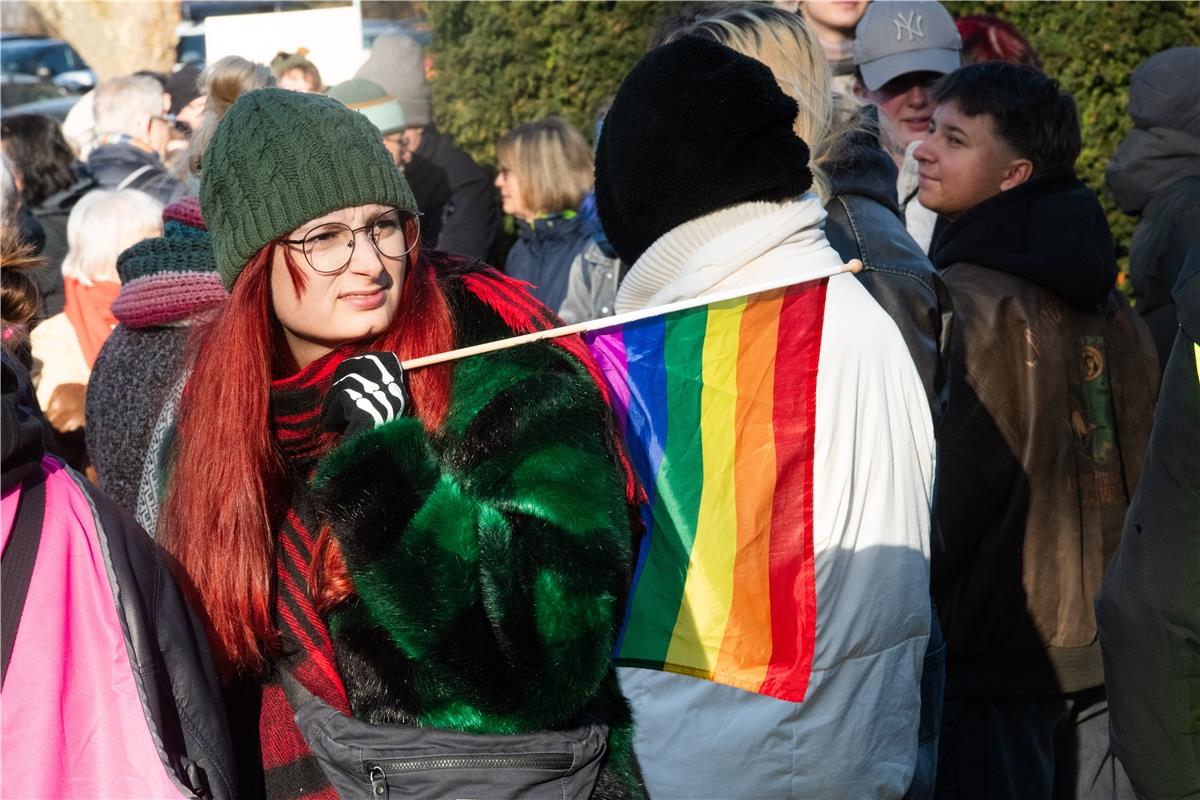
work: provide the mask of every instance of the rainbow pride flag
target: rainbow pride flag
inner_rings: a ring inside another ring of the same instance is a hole
[[[819,280],[673,312],[591,332],[584,336],[607,381],[634,466],[649,498],[641,511],[646,527],[616,653],[618,663],[691,675],[793,702],[804,699],[811,672],[817,618],[813,542],[813,466],[817,374],[828,280]]]

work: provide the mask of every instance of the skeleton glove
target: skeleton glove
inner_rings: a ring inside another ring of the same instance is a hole
[[[396,354],[388,352],[374,352],[346,359],[336,369],[332,385],[323,405],[322,414],[322,428],[331,431],[343,431],[347,436],[397,419],[410,407],[409,399],[404,387],[403,370]]]

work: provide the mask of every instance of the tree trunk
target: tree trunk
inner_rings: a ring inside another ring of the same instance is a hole
[[[31,3],[20,0],[6,0],[0,3],[0,29],[6,33],[23,34],[34,36],[48,36],[50,32],[41,16]]]
[[[39,0],[33,6],[52,31],[72,45],[102,80],[128,74],[145,69],[169,73],[175,62],[175,52],[178,39],[176,28],[180,20],[180,0]]]

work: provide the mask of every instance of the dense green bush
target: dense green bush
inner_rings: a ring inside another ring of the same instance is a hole
[[[645,50],[654,21],[674,4],[646,2],[489,2],[437,2],[427,5],[433,33],[435,115],[440,126],[481,162],[494,165],[494,140],[514,125],[556,112],[589,135],[597,106],[614,93],[622,77]],[[1030,40],[1042,58],[1045,69],[1075,95],[1081,118],[1084,147],[1079,163],[1080,176],[1101,194],[1123,261],[1135,220],[1120,214],[1103,190],[1103,169],[1131,124],[1126,112],[1129,76],[1142,59],[1165,48],[1200,42],[1200,4],[1164,2],[970,2],[946,2],[953,14],[993,13],[1011,20]]]
[[[433,30],[433,53],[436,75],[433,84],[434,110],[438,124],[479,161],[494,165],[494,141],[515,125],[553,114],[566,118],[590,140],[593,120],[598,106],[614,94],[623,76],[645,51],[650,28],[662,7],[662,3],[640,2],[435,2],[427,7]]]

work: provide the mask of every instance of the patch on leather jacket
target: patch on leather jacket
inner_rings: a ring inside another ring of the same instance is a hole
[[[1072,401],[1071,423],[1078,449],[1083,456],[1098,465],[1108,465],[1116,455],[1116,435],[1111,393],[1106,366],[1105,342],[1103,336],[1081,336],[1079,340],[1079,365],[1082,382],[1071,386]]]

